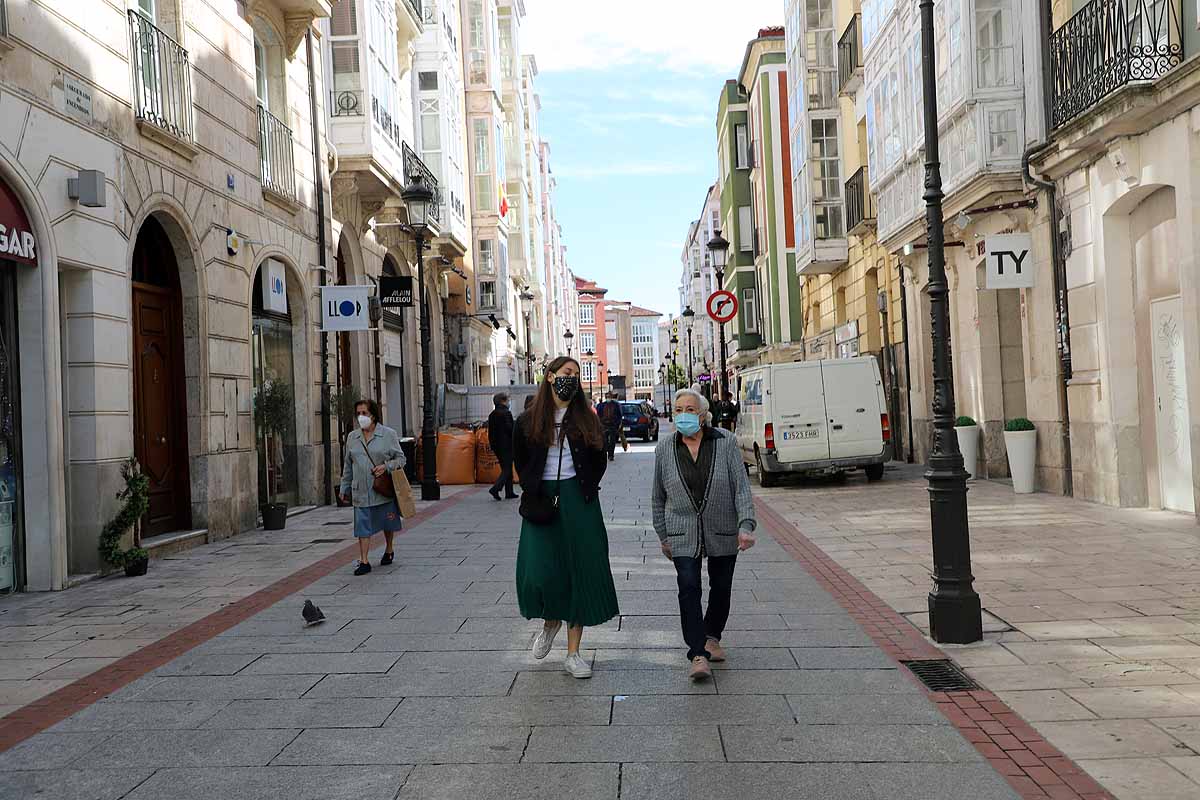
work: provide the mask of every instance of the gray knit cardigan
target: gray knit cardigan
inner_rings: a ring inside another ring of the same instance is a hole
[[[673,556],[699,557],[701,538],[704,544],[703,554],[707,556],[726,556],[738,553],[737,536],[740,530],[751,532],[757,528],[749,480],[734,436],[726,430],[716,429],[718,436],[712,443],[714,449],[711,469],[705,494],[699,509],[695,506],[680,474],[676,451],[677,434],[665,437],[657,446],[652,502],[654,528],[660,540],[669,542]]]

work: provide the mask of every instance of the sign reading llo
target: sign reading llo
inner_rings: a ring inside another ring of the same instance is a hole
[[[353,331],[370,329],[370,304],[371,286],[326,286],[321,288],[322,314],[322,331]]]
[[[414,284],[412,276],[382,276],[380,280],[380,294],[381,304],[384,310],[389,310],[412,307],[414,303]]]

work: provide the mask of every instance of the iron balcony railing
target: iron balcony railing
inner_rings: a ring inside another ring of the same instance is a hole
[[[862,60],[862,39],[859,13],[855,13],[851,18],[838,43],[838,87],[839,93],[844,94],[855,90],[861,81],[864,66]]]
[[[859,233],[864,226],[875,223],[876,215],[873,197],[869,191],[867,166],[863,165],[845,183],[845,200],[847,233],[852,234]]]
[[[442,220],[441,212],[443,203],[442,195],[438,180],[417,154],[408,144],[404,142],[402,150],[405,184],[411,183],[414,179],[419,177],[434,194],[434,201],[427,212],[431,221],[440,227]]]
[[[296,200],[296,178],[295,174],[293,136],[291,129],[274,116],[260,104],[258,108],[260,160],[260,168],[263,188],[290,200]]]
[[[194,141],[190,63],[187,50],[158,28],[138,10],[130,10],[128,14],[130,32],[134,111],[136,119],[149,123],[186,141]]]
[[[361,90],[333,90],[330,94],[330,116],[334,117],[351,116],[362,116],[363,112],[363,94]]]
[[[1052,127],[1058,127],[1073,119],[1126,84],[1155,81],[1181,63],[1184,57],[1181,18],[1181,0],[1092,0],[1051,35]]]

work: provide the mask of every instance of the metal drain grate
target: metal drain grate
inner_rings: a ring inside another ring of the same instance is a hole
[[[981,687],[969,677],[953,662],[949,660],[922,660],[901,662],[907,667],[919,678],[928,689],[935,692],[970,691],[979,690]]]
[[[318,539],[310,540],[310,544],[331,544],[340,543],[346,540],[345,539],[333,538],[320,538]]]

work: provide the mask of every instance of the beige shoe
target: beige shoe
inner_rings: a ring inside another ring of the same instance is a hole
[[[703,656],[695,656],[692,660],[689,677],[693,682],[698,682],[707,680],[712,677],[712,672],[708,660]]]
[[[713,663],[720,663],[726,661],[726,655],[725,651],[718,640],[709,637],[706,642],[706,649],[710,656],[709,660]]]

